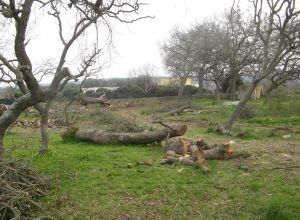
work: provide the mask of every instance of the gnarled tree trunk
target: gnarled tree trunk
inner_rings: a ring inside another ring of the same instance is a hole
[[[260,82],[253,82],[247,92],[243,98],[239,103],[231,115],[229,119],[226,124],[226,129],[231,130],[233,126],[234,123],[240,115],[242,111],[246,105],[247,103],[250,99],[252,94],[256,87],[256,85]]]
[[[2,156],[4,151],[4,136],[6,132],[10,125],[14,123],[22,112],[29,107],[34,105],[41,101],[41,96],[32,97],[30,93],[29,93],[25,95],[24,95],[17,100],[11,105],[8,108],[2,115],[0,118],[0,156]]]
[[[234,101],[236,100],[237,82],[237,77],[238,77],[236,73],[232,73],[232,77],[230,82],[231,92],[231,100]]]
[[[101,131],[93,130],[85,130],[79,131],[75,134],[75,138],[80,140],[93,142],[99,144],[148,144],[158,142],[170,137],[183,136],[187,130],[187,126],[184,124],[178,125],[169,126],[169,128],[164,128],[157,131],[151,131],[132,133],[110,133]]]
[[[41,125],[40,129],[41,135],[41,143],[39,151],[39,154],[45,154],[48,150],[49,137],[48,132],[48,126],[49,114],[49,110],[51,103],[51,101],[49,101],[43,106],[40,104],[36,105],[35,108],[39,111],[41,119]]]
[[[184,78],[180,78],[179,88],[178,93],[178,97],[182,97],[183,95],[185,83],[186,83],[187,79],[185,76]]]

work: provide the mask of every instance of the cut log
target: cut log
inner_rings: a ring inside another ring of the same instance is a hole
[[[85,105],[92,104],[100,103],[101,105],[110,106],[110,102],[109,104],[108,99],[106,95],[107,94],[104,94],[97,98],[92,97],[88,97],[81,94],[81,95],[78,96],[78,101],[79,101],[81,105]]]
[[[204,156],[206,160],[223,160],[225,156],[225,155],[229,155],[233,153],[233,149],[230,147],[230,143],[224,143],[220,145],[217,145],[211,149],[202,151],[204,152]]]
[[[205,141],[203,140],[205,139],[200,138],[195,141],[191,142],[190,143],[189,145],[195,145],[199,148],[197,149],[203,150],[207,150],[211,148],[211,146]]]
[[[225,154],[224,158],[225,160],[236,159],[245,159],[251,156],[251,154],[247,152],[234,152],[231,154]]]
[[[187,125],[181,124],[182,125],[177,125],[169,126],[173,129],[168,128],[164,128],[157,131],[151,131],[132,133],[110,133],[101,131],[93,130],[83,130],[76,132],[75,137],[77,139],[85,141],[88,141],[99,144],[148,144],[157,142],[161,142],[163,140],[170,137],[183,136],[187,129]]]
[[[236,133],[229,130],[221,126],[219,126],[216,130],[219,134],[224,135],[226,135],[236,137],[241,137],[245,135],[247,133],[243,132],[240,132]]]
[[[206,114],[211,113],[217,113],[221,111],[219,110],[201,110],[199,111],[190,113],[193,115],[201,114],[205,114],[204,113]]]
[[[188,151],[188,144],[185,142],[183,137],[181,135],[180,137],[176,137],[171,139],[168,139],[165,147],[166,151],[172,151],[176,153],[177,154],[182,155],[184,156]]]
[[[182,114],[185,110],[190,109],[190,105],[189,104],[184,106],[183,106],[173,110],[169,112],[169,115],[173,115],[173,116],[177,115]]]
[[[195,166],[200,168],[205,172],[209,171],[207,161],[205,160],[203,151],[199,150],[197,152],[197,159],[195,160],[193,160],[191,156],[187,155],[183,156],[177,154],[173,151],[167,151],[166,156],[166,158],[161,160],[160,163],[161,164],[168,164],[181,163],[185,165],[191,166]]]

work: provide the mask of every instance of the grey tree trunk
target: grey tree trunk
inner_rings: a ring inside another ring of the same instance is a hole
[[[183,96],[184,88],[187,78],[181,78],[180,81],[179,89],[178,93],[178,97],[182,97]]]
[[[199,94],[200,96],[203,95],[204,89],[203,82],[204,82],[203,78],[203,74],[198,74],[198,80],[199,90]]]
[[[40,144],[39,154],[45,154],[48,150],[49,137],[48,136],[48,125],[49,113],[49,109],[50,103],[48,103],[44,106],[39,105],[39,107],[36,107],[40,114],[41,118],[41,126],[40,130],[41,134],[41,146]]]
[[[233,126],[233,125],[239,116],[249,100],[250,100],[252,94],[255,89],[258,82],[253,82],[247,92],[243,98],[239,103],[231,115],[229,119],[226,124],[226,129],[231,130]]]
[[[236,87],[237,81],[237,74],[235,73],[232,74],[231,83],[230,82],[231,86],[231,100],[234,101],[236,100],[236,96],[237,86]]]
[[[0,135],[0,158],[3,157],[4,151],[4,136],[2,135]]]
[[[32,97],[30,93],[27,94],[21,97],[15,102],[4,112],[0,118],[0,155],[2,154],[3,156],[4,148],[4,137],[6,132],[10,125],[14,123],[22,112],[29,107],[34,105],[41,101],[41,96]]]
[[[64,110],[65,120],[66,124],[69,124],[70,123],[69,118],[68,108],[69,108],[71,104],[75,101],[75,98],[70,101],[65,105]]]
[[[220,88],[218,83],[216,81],[215,83],[216,87],[215,92],[217,102],[218,101],[220,101]]]

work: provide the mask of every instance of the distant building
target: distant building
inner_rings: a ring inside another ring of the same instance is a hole
[[[166,78],[161,78],[159,82],[158,81],[158,85],[163,86],[167,86],[176,85],[178,86],[180,82],[179,79],[168,77]],[[187,86],[193,86],[198,87],[198,83],[190,78],[188,78],[185,84]]]
[[[254,100],[262,98],[264,96],[265,96],[266,85],[261,83],[257,85],[251,96],[251,99],[255,99]],[[248,90],[250,85],[244,85],[239,87],[237,92],[237,96],[239,100],[243,99],[246,94],[246,93]]]

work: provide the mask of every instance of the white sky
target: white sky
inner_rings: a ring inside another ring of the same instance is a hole
[[[156,75],[164,75],[164,72],[159,49],[162,42],[168,38],[171,29],[175,24],[182,28],[188,27],[197,21],[200,21],[205,18],[219,15],[231,6],[234,0],[148,0],[149,4],[143,14],[150,15],[154,15],[155,19],[147,19],[139,21],[133,24],[120,24],[115,27],[113,35],[114,39],[114,45],[118,54],[114,56],[110,67],[103,70],[103,78],[118,77],[126,77],[130,69],[141,66],[147,63],[154,64],[157,68]]]
[[[146,2],[150,5],[142,7],[141,16],[150,15],[156,17],[153,19],[143,19],[132,24],[128,24],[117,22],[113,22],[113,38],[114,52],[111,53],[111,60],[110,65],[106,65],[99,77],[109,78],[118,77],[127,77],[130,69],[138,68],[146,64],[151,64],[156,67],[156,71],[155,75],[160,76],[165,75],[159,49],[164,40],[168,38],[171,28],[176,25],[182,28],[186,28],[197,22],[205,18],[217,16],[221,14],[227,9],[231,7],[233,0],[140,0],[140,2]],[[32,13],[36,13],[32,22],[32,28],[29,32],[31,41],[27,44],[29,55],[36,67],[39,66],[42,60],[57,60],[61,52],[62,48],[57,31],[57,23],[51,16],[42,16],[44,13],[37,9]],[[78,71],[75,67],[79,60],[71,58],[67,60],[66,65],[71,68],[72,72]],[[67,54],[71,56],[77,54],[78,44]],[[2,36],[9,38],[9,31],[3,31]],[[49,82],[50,78],[42,80],[45,83]],[[105,33],[102,39],[106,38]],[[107,58],[103,59],[107,62]]]

